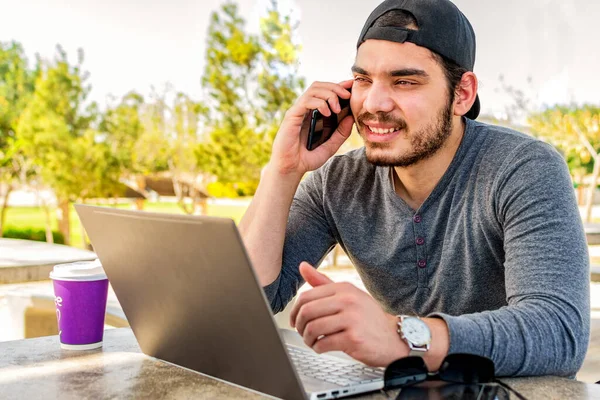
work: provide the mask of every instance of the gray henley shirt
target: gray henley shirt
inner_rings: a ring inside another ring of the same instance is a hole
[[[351,260],[370,294],[390,313],[440,317],[446,321],[450,335],[450,353],[473,353],[493,359],[498,376],[547,375],[574,376],[583,362],[589,339],[589,259],[585,237],[568,169],[561,155],[548,144],[512,130],[467,120],[465,134],[456,155],[436,187],[417,211],[412,209],[394,192],[390,167],[377,167],[367,162],[364,148],[334,157],[302,182],[294,198],[287,225],[282,269],[278,278],[264,289],[274,311],[282,311],[303,282],[298,270],[301,260],[318,266],[335,244],[339,243]]]

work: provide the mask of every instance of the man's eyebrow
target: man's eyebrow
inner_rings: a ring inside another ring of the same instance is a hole
[[[417,76],[427,78],[430,76],[424,70],[412,68],[405,68],[403,69],[394,70],[389,72],[389,76],[394,77],[400,77]],[[369,76],[369,72],[360,67],[354,65],[351,69],[353,73]]]
[[[423,70],[410,68],[405,68],[407,69],[403,69],[395,70],[391,71],[389,75],[393,77],[394,77],[417,76],[426,78],[430,76]]]
[[[362,68],[355,65],[353,65],[351,69],[352,71],[353,72],[359,74],[368,76],[369,75],[368,71],[367,71]]]

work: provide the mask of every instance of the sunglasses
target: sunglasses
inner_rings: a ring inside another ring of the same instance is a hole
[[[491,384],[497,384],[511,391],[521,400],[526,400],[523,396],[506,384],[500,381],[495,378],[495,369],[493,361],[485,357],[471,354],[451,354],[444,359],[438,372],[431,374],[421,357],[407,357],[399,359],[393,362],[385,369],[384,376],[384,390],[388,390],[400,388],[405,388],[415,384],[430,381],[442,381],[455,384],[470,385],[471,389],[475,390],[479,385]],[[458,389],[455,385],[454,390]],[[492,385],[493,388],[498,386]]]

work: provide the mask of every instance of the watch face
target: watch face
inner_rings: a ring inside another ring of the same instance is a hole
[[[402,323],[402,332],[405,338],[414,345],[421,346],[426,345],[430,343],[431,335],[429,328],[423,321],[417,318],[405,318]]]

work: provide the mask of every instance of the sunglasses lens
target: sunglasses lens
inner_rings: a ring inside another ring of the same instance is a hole
[[[384,375],[384,389],[390,389],[395,388],[419,382],[425,381],[427,378],[427,368],[421,357],[406,357],[392,362],[386,369]]]
[[[439,374],[440,378],[446,381],[461,383],[487,383],[493,380],[495,373],[494,364],[490,359],[472,354],[453,354],[446,357],[440,369]]]

